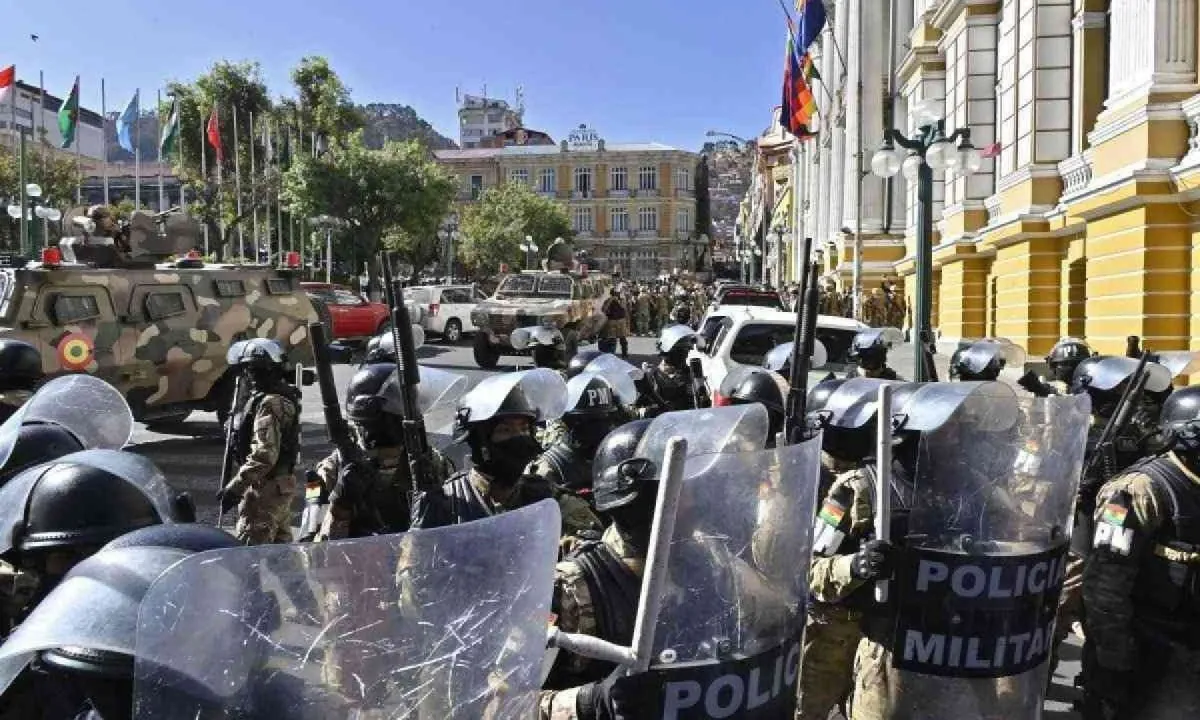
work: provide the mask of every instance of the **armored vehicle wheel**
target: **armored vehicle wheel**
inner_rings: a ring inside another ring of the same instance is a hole
[[[482,369],[491,370],[497,367],[500,355],[491,345],[486,333],[480,332],[475,335],[473,346],[473,353],[476,364]]]
[[[456,344],[460,342],[462,338],[462,327],[460,321],[456,319],[451,319],[446,322],[443,332],[443,340],[449,344]]]

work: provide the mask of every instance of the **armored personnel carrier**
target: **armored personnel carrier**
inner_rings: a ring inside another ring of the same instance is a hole
[[[241,339],[263,337],[278,340],[295,366],[312,364],[306,324],[317,319],[313,306],[299,286],[298,258],[290,258],[297,269],[252,265],[206,264],[199,255],[200,225],[177,211],[154,216],[138,210],[124,227],[119,226],[104,207],[94,206],[68,215],[80,233],[42,250],[39,258],[0,257],[0,337],[14,337],[39,347],[47,377],[70,373],[88,373],[106,380],[124,394],[138,420],[153,424],[180,422],[195,410],[227,412],[234,384],[225,359],[230,344]]]

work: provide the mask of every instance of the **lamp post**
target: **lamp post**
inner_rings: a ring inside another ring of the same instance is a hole
[[[48,239],[48,223],[57,222],[63,217],[61,211],[45,204],[41,200],[43,192],[42,187],[34,182],[24,185],[21,205],[14,204],[7,206],[7,213],[11,218],[22,220],[22,226],[25,230],[25,234],[21,239],[21,252],[23,253],[30,249],[29,236],[29,228],[35,216],[43,220],[43,240]]]
[[[530,269],[532,262],[532,254],[538,252],[539,248],[535,243],[531,235],[526,235],[524,241],[518,247],[526,253],[525,264],[525,269]]]
[[[453,249],[455,244],[459,238],[457,216],[452,215],[446,221],[438,232],[438,236],[442,241],[444,245],[444,272],[445,274],[444,283],[449,284],[453,282],[453,265],[454,253]]]
[[[914,316],[916,334],[915,355],[916,381],[928,381],[932,374],[932,368],[927,367],[924,350],[933,340],[931,321],[932,295],[932,187],[934,170],[958,171],[967,174],[978,171],[983,163],[979,151],[970,143],[970,128],[959,128],[948,136],[936,102],[924,101],[913,107],[912,115],[919,128],[914,137],[907,137],[893,127],[886,132],[884,146],[872,156],[871,169],[876,176],[887,178],[902,172],[907,179],[916,181],[918,201],[916,224],[916,305]]]
[[[332,230],[343,226],[346,222],[338,218],[327,215],[321,215],[310,219],[310,223],[315,226],[325,230],[326,252],[326,283],[332,283]]]

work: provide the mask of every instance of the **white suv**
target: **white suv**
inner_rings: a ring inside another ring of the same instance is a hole
[[[464,333],[474,333],[477,329],[471,320],[471,313],[475,305],[488,297],[474,285],[434,285],[409,287],[404,290],[404,300],[410,309],[415,307],[419,313],[413,315],[413,321],[421,326],[429,336],[440,336],[444,342],[455,344],[461,341]]]
[[[729,370],[737,365],[762,366],[766,354],[777,346],[794,340],[796,313],[744,306],[721,306],[708,314],[701,326],[700,332],[704,340],[704,348],[692,350],[689,356],[700,358],[708,387],[715,393]],[[846,318],[834,316],[817,315],[816,337],[826,348],[828,360],[821,368],[813,368],[809,378],[810,388],[830,372],[844,372],[849,364],[847,354],[854,336],[868,325]]]

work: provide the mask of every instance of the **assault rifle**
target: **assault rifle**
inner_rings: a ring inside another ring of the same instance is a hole
[[[401,392],[402,426],[403,442],[414,487],[419,492],[441,489],[441,483],[434,477],[432,455],[423,416],[418,401],[417,389],[420,382],[419,366],[416,359],[411,320],[401,294],[396,292],[389,255],[384,252],[381,257],[386,299],[391,311],[391,331],[394,345],[398,380]]]
[[[234,386],[225,431],[225,442],[221,473],[218,490],[227,487],[235,471],[235,448],[237,432],[239,406],[241,401],[243,382],[243,373],[239,372],[235,376]],[[218,508],[217,528],[221,527],[224,511],[223,507]]]
[[[322,323],[316,321],[308,326],[328,436],[341,458],[341,474],[329,497],[331,506],[350,510],[352,514],[350,535],[357,537],[387,532],[387,528],[371,498],[379,483],[378,475],[355,440],[348,424],[343,416],[333,376],[326,329]]]
[[[1148,375],[1147,364],[1150,357],[1149,353],[1143,352],[1133,373],[1130,377],[1119,401],[1085,463],[1083,473],[1084,482],[1087,483],[1099,464],[1101,472],[1101,482],[1108,480],[1118,471],[1116,456],[1116,441],[1132,421],[1136,412],[1140,406]]]
[[[802,294],[796,305],[796,322],[791,363],[790,389],[787,400],[785,423],[785,434],[787,443],[792,444],[803,441],[807,434],[806,408],[808,391],[808,379],[815,338],[818,304],[818,264],[807,261],[811,257],[812,237],[805,237],[802,257],[806,260],[802,277]]]
[[[702,363],[699,358],[692,357],[689,362],[690,381],[693,404],[694,409],[707,408],[711,406],[711,395],[704,375]]]

